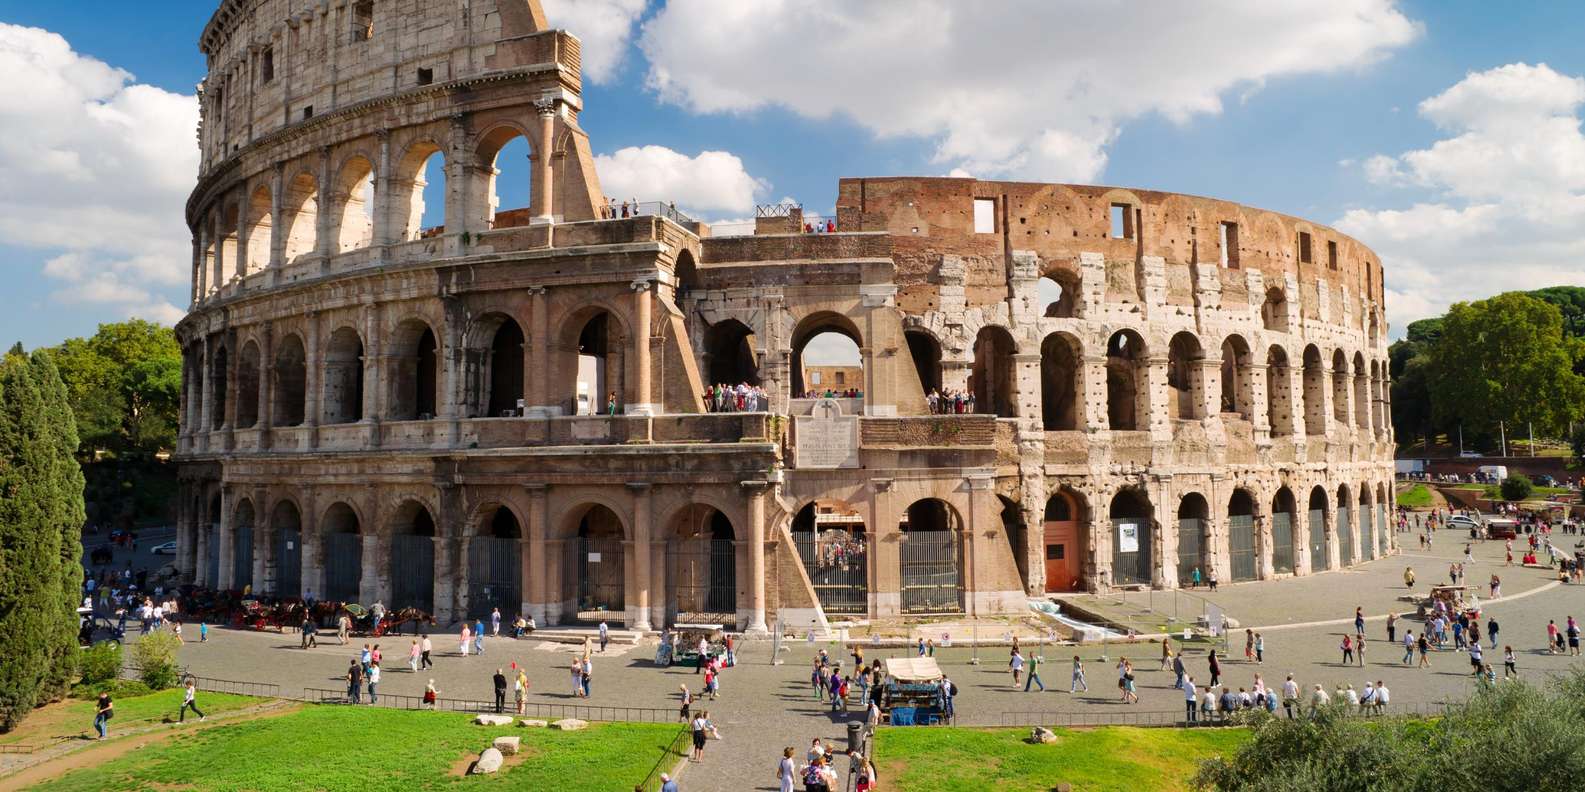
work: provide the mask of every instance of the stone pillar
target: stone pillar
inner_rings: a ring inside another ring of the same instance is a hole
[[[545,99],[535,103],[540,123],[538,144],[535,148],[535,166],[533,176],[533,192],[534,222],[545,223],[554,222],[553,207],[553,185],[552,164],[558,99]]]
[[[637,279],[630,284],[635,296],[635,322],[633,343],[635,380],[632,401],[625,406],[625,414],[653,415],[659,411],[653,399],[650,345],[651,329],[652,282],[646,279]]]
[[[220,219],[220,214],[217,212],[208,219],[212,224],[209,231],[214,250],[213,263],[212,287],[217,291],[221,290],[227,281],[224,276],[225,258],[224,254],[225,230]]]
[[[982,577],[990,580],[990,575],[982,576],[979,563],[982,539],[991,529],[992,524],[999,530],[1001,521],[988,519],[997,513],[995,497],[993,491],[995,480],[993,475],[970,475],[966,480],[969,497],[968,519],[963,534],[963,557],[961,562],[963,567],[964,609],[969,616],[976,616],[987,610],[995,612],[994,601],[986,597],[998,593],[1004,588],[992,583],[987,586],[994,591],[982,591],[980,585]]]
[[[895,616],[901,612],[900,564],[899,523],[893,516],[891,505],[894,480],[871,478],[870,511],[866,518],[865,537],[868,544],[866,556],[870,559],[867,571],[871,618]]]
[[[1014,368],[1014,391],[1013,398],[1015,415],[1023,419],[1022,425],[1040,427],[1043,418],[1041,411],[1041,355],[1037,352],[1032,353],[1019,353],[1012,356]]]
[[[633,565],[633,604],[626,607],[625,621],[631,629],[647,631],[652,629],[650,617],[651,603],[650,577],[653,489],[650,484],[634,482],[627,485],[633,497],[634,522],[632,551]]]
[[[1202,358],[1194,364],[1195,387],[1191,387],[1191,398],[1195,398],[1195,409],[1196,417],[1203,419],[1216,417],[1220,415],[1222,407],[1221,400],[1222,383],[1221,374],[1222,358],[1218,356],[1208,356]],[[1237,388],[1237,379],[1235,371],[1233,386]]]
[[[769,490],[769,482],[754,480],[741,483],[747,495],[748,547],[749,608],[751,615],[744,632],[758,634],[768,632],[765,618],[766,606],[766,556],[765,500]]]
[[[232,511],[235,505],[234,490],[230,484],[221,484],[221,508],[219,538],[219,565],[217,589],[229,590],[234,587],[235,527]]]
[[[318,311],[310,311],[307,315],[307,333],[305,355],[306,371],[304,417],[303,425],[308,429],[308,448],[313,449],[318,447],[318,427],[322,413],[323,389],[323,352],[320,341],[320,332],[322,321],[322,314]]]
[[[1088,529],[1090,540],[1083,571],[1087,589],[1094,594],[1109,590],[1112,586],[1112,527],[1109,519],[1094,515],[1096,508],[1092,506]]]
[[[185,482],[179,482],[176,495],[177,549],[173,562],[179,574],[185,578],[190,576],[192,572],[191,553],[194,546],[193,514],[191,503],[193,496],[189,485]]]
[[[547,598],[547,558],[546,535],[548,518],[547,486],[543,484],[525,484],[524,488],[529,496],[528,523],[528,541],[524,544],[522,580],[526,581],[525,592],[527,596],[522,610],[541,625],[546,624]]]
[[[1149,489],[1153,505],[1152,526],[1153,535],[1152,560],[1152,587],[1159,589],[1173,589],[1179,586],[1177,567],[1179,530],[1175,509],[1169,505],[1176,501],[1172,496],[1172,475],[1160,475]]]
[[[392,172],[392,160],[389,130],[382,129],[377,132],[379,150],[375,177],[372,240],[374,246],[383,248],[393,243],[398,235],[396,228],[397,221],[393,187],[395,182]],[[402,221],[405,232],[406,214],[404,210]]]
[[[277,591],[276,572],[276,565],[274,557],[274,547],[271,541],[274,528],[272,524],[267,491],[259,487],[250,494],[255,507],[254,528],[252,534],[253,553],[252,558],[252,578],[254,591],[264,595],[275,595]]]
[[[1251,404],[1251,417],[1252,431],[1257,445],[1269,444],[1272,433],[1271,412],[1267,380],[1269,369],[1265,363],[1252,362],[1249,366],[1249,378],[1252,397]]]
[[[313,490],[304,492],[301,517],[301,544],[300,561],[301,573],[300,590],[304,599],[322,599],[325,595],[323,557],[323,544],[319,522],[319,514],[315,506]]]
[[[205,519],[196,527],[197,540],[195,544],[194,571],[194,583],[200,587],[211,587],[217,583],[209,578],[208,550],[209,542],[213,540],[214,525],[208,522],[206,514]]]
[[[1092,433],[1109,429],[1108,400],[1106,368],[1106,357],[1102,355],[1087,355],[1083,356],[1079,368],[1076,386],[1076,393],[1078,414],[1075,415],[1079,429]]]
[[[443,370],[438,373],[442,389],[437,409],[447,420],[450,430],[449,436],[452,443],[456,442],[460,426],[460,420],[465,408],[462,390],[462,376],[465,365],[465,356],[462,341],[466,320],[460,300],[447,298],[444,302],[444,323],[439,341],[444,347],[436,352]]]
[[[1153,440],[1170,442],[1172,435],[1172,418],[1169,414],[1168,385],[1168,371],[1169,357],[1162,355],[1152,355],[1147,359],[1142,393],[1140,383],[1136,383],[1136,426],[1150,431]]]
[[[1377,498],[1374,487],[1368,484],[1365,493],[1370,527],[1368,531],[1361,530],[1361,543],[1370,542],[1371,553],[1362,554],[1363,557],[1380,557],[1384,555],[1380,549],[1380,532],[1386,527],[1378,524],[1380,521],[1377,506]],[[1362,528],[1365,523],[1361,522]],[[1370,534],[1367,539],[1366,533]]]
[[[364,384],[361,422],[371,426],[366,440],[371,448],[380,446],[379,425],[383,408],[383,401],[386,388],[382,369],[379,364],[382,358],[383,340],[379,328],[380,308],[378,302],[365,305],[362,318],[363,332],[363,349],[362,368]]]
[[[226,365],[225,402],[222,418],[223,448],[231,451],[234,447],[234,438],[233,433],[236,427],[236,418],[240,386],[238,374],[240,367],[240,354],[237,341],[237,334],[234,329],[226,333]]]
[[[1341,557],[1341,553],[1336,503],[1333,493],[1327,493],[1328,502],[1324,519],[1326,543],[1326,550],[1329,562],[1329,569],[1337,570],[1346,565],[1347,561]]]
[[[531,373],[531,380],[525,393],[529,406],[526,413],[534,417],[549,417],[559,413],[558,408],[552,403],[551,384],[556,373],[553,369],[550,352],[550,335],[547,290],[545,286],[532,286],[527,288],[531,300],[532,330],[526,346],[530,365],[524,370]]]
[[[666,548],[666,541],[652,541],[650,566],[651,586],[654,595],[651,599],[651,623],[658,629],[664,629],[672,613],[671,592],[667,585]]]
[[[269,267],[276,268],[283,264],[285,255],[286,233],[283,214],[284,200],[283,191],[285,187],[284,172],[284,163],[276,163],[271,178],[271,230]]]
[[[1260,580],[1266,580],[1275,577],[1272,515],[1270,511],[1256,513],[1255,527],[1256,576]],[[1270,508],[1268,503],[1264,508]]]
[[[565,541],[560,539],[546,539],[546,550],[545,585],[547,594],[545,624],[559,624],[562,619],[565,592],[562,580],[566,559]]]
[[[466,545],[470,538],[465,514],[461,488],[449,480],[436,483],[439,490],[437,524],[433,553],[435,565],[432,596],[435,609],[446,617],[446,621],[467,615],[468,576],[469,572]],[[463,544],[457,555],[451,556],[448,552],[450,544]],[[504,618],[511,619],[509,615],[503,614]]]
[[[248,219],[251,208],[251,195],[245,183],[238,197],[236,221],[236,240],[235,253],[237,260],[235,267],[236,276],[240,279],[247,276],[251,271],[252,262],[249,255],[249,236]]]
[[[199,442],[198,449],[205,452],[209,449],[209,435],[212,426],[214,381],[212,367],[212,352],[210,337],[207,333],[202,341],[202,376],[201,407],[199,425],[197,435]]]
[[[267,450],[270,446],[270,434],[273,423],[273,386],[274,364],[273,325],[267,321],[260,324],[259,339],[260,343],[258,397],[258,421],[257,426],[259,430],[258,445],[259,450]]]
[[[387,595],[386,576],[381,574],[381,569],[387,565],[382,563],[382,547],[385,543],[381,541],[380,529],[374,525],[360,526],[361,552],[360,556],[361,566],[358,597],[361,603],[371,603],[377,600],[383,601]]]
[[[335,254],[338,241],[332,239],[332,218],[340,209],[333,190],[331,155],[328,145],[320,148],[317,173],[318,205],[315,218],[315,237],[314,254],[324,259]]]

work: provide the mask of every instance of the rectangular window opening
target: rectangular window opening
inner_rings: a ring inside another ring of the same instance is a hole
[[[1312,263],[1311,242],[1311,234],[1307,232],[1299,232],[1299,261],[1302,263]]]
[[[1047,545],[1046,560],[1065,560],[1065,545],[1060,544]]]
[[[1129,204],[1115,203],[1110,205],[1111,237],[1117,239],[1134,239],[1134,218],[1132,208]]]
[[[1221,265],[1227,268],[1239,268],[1238,226],[1235,222],[1221,222],[1219,226],[1219,231],[1221,251]]]
[[[302,112],[302,116],[303,120],[310,119],[313,115],[314,109],[312,105],[308,105],[303,108]]]
[[[354,42],[372,40],[373,30],[373,0],[361,0],[353,5],[353,27],[352,36]]]
[[[1338,270],[1338,249],[1336,241],[1327,241],[1327,249],[1329,270]]]
[[[982,199],[976,198],[973,203],[974,217],[974,233],[995,233],[995,199]]]
[[[269,83],[273,81],[275,74],[275,66],[272,48],[267,48],[263,51],[261,63],[261,78],[263,83]]]
[[[433,84],[433,70],[429,68],[419,68],[417,71],[417,84],[421,86]]]

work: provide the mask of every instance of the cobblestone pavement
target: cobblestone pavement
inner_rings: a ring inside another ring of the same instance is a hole
[[[1397,705],[1421,704],[1465,696],[1472,686],[1466,655],[1449,651],[1434,654],[1430,670],[1400,666],[1401,648],[1387,645],[1383,619],[1389,607],[1413,613],[1411,604],[1401,602],[1403,566],[1414,564],[1421,593],[1432,582],[1445,582],[1448,562],[1462,557],[1464,542],[1455,531],[1443,531],[1429,553],[1413,549],[1354,571],[1329,572],[1306,578],[1226,586],[1214,595],[1214,602],[1265,634],[1266,660],[1261,666],[1245,662],[1238,638],[1224,667],[1225,684],[1250,687],[1257,671],[1274,687],[1290,672],[1303,687],[1321,682],[1329,692],[1338,684],[1385,680]],[[703,761],[686,767],[679,780],[687,791],[777,789],[773,771],[782,747],[793,746],[801,757],[814,736],[842,744],[848,714],[835,714],[814,699],[807,668],[817,646],[796,640],[783,652],[784,665],[772,665],[770,643],[750,640],[741,648],[739,665],[722,676],[722,699],[696,704],[709,710],[724,739],[710,742]],[[1004,647],[938,649],[937,659],[963,692],[956,703],[961,723],[996,725],[1010,712],[1098,714],[1181,711],[1183,704],[1170,672],[1159,671],[1159,642],[1043,648],[1046,693],[1013,690]],[[1502,542],[1476,543],[1468,579],[1479,584],[1486,612],[1501,623],[1500,642],[1515,646],[1520,674],[1531,678],[1564,670],[1576,660],[1543,651],[1547,619],[1585,618],[1585,586],[1556,586],[1545,570],[1502,567]],[[407,637],[382,638],[386,675],[380,692],[419,695],[431,676],[444,697],[490,698],[493,671],[515,660],[528,671],[534,701],[575,704],[566,667],[579,648],[540,641],[488,640],[484,657],[458,657],[453,636],[436,638],[437,668],[417,675],[406,671]],[[180,660],[196,675],[279,683],[289,695],[304,687],[337,688],[360,642],[301,650],[296,635],[213,630],[208,644],[185,644]],[[698,689],[702,678],[685,668],[660,669],[651,665],[652,644],[595,654],[592,703],[676,709],[679,684]],[[1366,667],[1341,666],[1338,645],[1358,604],[1369,615]],[[1134,659],[1141,703],[1127,706],[1118,700],[1114,665],[1122,654]],[[1067,693],[1073,654],[1085,659],[1090,693]],[[1190,647],[1185,657],[1197,682],[1209,680],[1204,644]],[[1485,583],[1494,570],[1503,577],[1503,599],[1486,600]],[[907,655],[907,650],[866,647],[866,658]],[[846,649],[824,644],[833,657],[847,659]],[[1401,629],[1420,630],[1419,621],[1401,620]],[[1500,669],[1501,649],[1486,656]],[[1572,547],[1575,537],[1560,537],[1559,546]]]

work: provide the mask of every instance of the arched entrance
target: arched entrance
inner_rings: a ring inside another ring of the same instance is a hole
[[[735,534],[731,522],[723,513],[707,505],[694,504],[685,508],[671,526],[667,548],[667,580],[671,588],[672,607],[677,621],[691,623],[735,623],[737,611]]]
[[[904,333],[910,355],[922,388],[922,393],[927,395],[933,391],[939,392],[941,385],[941,347],[935,337],[925,330],[911,329]]]
[[[951,506],[938,499],[926,498],[909,505],[899,525],[900,535],[899,546],[902,611],[906,613],[956,613],[963,611],[963,579],[961,562],[961,520]]]
[[[1221,352],[1222,360],[1220,369],[1221,377],[1220,411],[1224,413],[1235,413],[1245,420],[1253,420],[1253,397],[1251,379],[1251,369],[1252,359],[1250,347],[1244,339],[1237,335],[1232,335],[1223,341]]]
[[[221,345],[212,353],[210,382],[212,390],[212,422],[209,429],[218,430],[222,428],[225,422],[229,372],[228,353],[226,347]]]
[[[1199,569],[1201,580],[1206,580],[1211,574],[1209,561],[1205,557],[1209,527],[1209,505],[1202,495],[1192,492],[1183,496],[1178,507],[1178,580],[1180,586],[1191,586],[1194,580],[1194,572]]]
[[[439,360],[437,339],[432,329],[421,319],[408,319],[399,325],[391,344],[391,391],[390,418],[394,420],[427,420],[436,414],[438,402]]]
[[[1338,490],[1337,499],[1337,506],[1336,527],[1340,552],[1340,566],[1347,567],[1353,563],[1354,543],[1354,535],[1352,523],[1352,514],[1350,493],[1347,485],[1341,485]]]
[[[1243,489],[1236,489],[1230,499],[1228,506],[1228,521],[1231,579],[1235,582],[1252,580],[1256,578],[1255,531],[1255,501],[1251,493]]]
[[[1295,500],[1290,490],[1286,487],[1281,487],[1273,498],[1271,518],[1273,569],[1277,573],[1292,573],[1295,568],[1294,538],[1295,530]]]
[[[250,340],[243,346],[237,370],[238,384],[237,395],[236,428],[241,429],[251,428],[257,425],[259,416],[260,354],[258,344]]]
[[[253,542],[256,514],[252,501],[245,498],[237,507],[233,521],[232,588],[239,591],[253,587]]]
[[[625,613],[625,599],[624,536],[622,523],[616,514],[603,505],[592,505],[578,520],[573,546],[576,554],[573,561],[578,619],[595,621],[606,620],[613,611],[620,619]]]
[[[1044,526],[1045,590],[1051,593],[1083,590],[1082,561],[1087,550],[1081,526],[1084,522],[1085,503],[1079,494],[1065,487],[1050,496],[1046,502],[1043,518]]]
[[[1174,335],[1169,342],[1167,382],[1168,386],[1168,414],[1177,420],[1193,420],[1203,417],[1201,406],[1204,400],[1203,351],[1198,339],[1191,333],[1184,331]]]
[[[573,414],[580,415],[602,414],[609,411],[610,401],[615,400],[618,412],[624,402],[624,345],[621,327],[609,313],[600,310],[585,321],[578,332],[576,367],[574,374],[572,399],[570,405]]]
[[[331,602],[356,602],[360,594],[363,545],[359,518],[348,504],[337,502],[327,510],[321,522],[323,565],[325,584],[324,599]]]
[[[868,613],[868,550],[862,517],[845,503],[838,501],[812,501],[798,511],[792,520],[791,533],[801,561],[824,611],[828,614],[863,615]]]
[[[274,594],[282,599],[302,597],[301,576],[302,541],[301,530],[301,515],[296,505],[287,499],[276,504],[270,515],[270,530],[272,534],[272,552],[275,570]]]
[[[294,334],[283,338],[277,350],[273,374],[274,384],[273,424],[278,427],[296,426],[303,423],[306,409],[306,357],[302,340]]]
[[[488,618],[497,607],[508,621],[520,610],[522,603],[522,532],[520,523],[513,512],[502,504],[485,509],[468,544],[468,570],[467,613],[476,618]]]
[[[1312,572],[1327,571],[1330,567],[1330,562],[1326,538],[1325,521],[1329,498],[1324,488],[1315,486],[1310,493],[1308,507],[1308,523],[1310,558],[1310,567]]]
[[[1077,383],[1081,353],[1078,339],[1066,333],[1050,333],[1043,341],[1041,347],[1041,390],[1043,427],[1047,431],[1066,431],[1076,429],[1078,412]]]
[[[1129,431],[1139,430],[1148,417],[1148,389],[1140,388],[1140,383],[1146,380],[1147,354],[1143,340],[1138,334],[1130,330],[1123,330],[1114,334],[1108,341],[1106,362],[1107,382],[1107,413],[1110,430]]]
[[[793,334],[792,378],[791,387],[793,398],[815,398],[828,393],[839,396],[849,393],[863,394],[864,380],[861,333],[849,318],[840,314],[826,312],[805,318]]]
[[[325,355],[324,368],[323,421],[327,424],[338,424],[356,422],[362,419],[362,409],[364,398],[364,348],[358,333],[353,327],[343,326],[332,333]]]
[[[1028,530],[1023,517],[1023,510],[1019,504],[1006,496],[998,495],[1002,533],[1008,543],[1008,548],[1014,560],[1023,590],[1032,592],[1040,589],[1032,580],[1029,567],[1029,557]],[[1037,570],[1036,574],[1043,577]]]
[[[968,386],[974,398],[976,413],[991,413],[1003,418],[1015,417],[1016,411],[1014,364],[1013,358],[1017,351],[1013,338],[1006,329],[996,326],[985,326],[978,332],[973,349],[974,355]]]
[[[416,501],[406,501],[397,511],[391,527],[389,569],[391,584],[391,600],[387,605],[393,609],[412,607],[432,614],[434,610],[435,523],[427,507]]]
[[[1112,582],[1116,585],[1149,585],[1152,581],[1153,543],[1153,506],[1142,488],[1128,487],[1118,492],[1111,501],[1109,515],[1112,525]]]
[[[482,367],[485,383],[481,383],[481,389],[488,394],[483,414],[487,417],[499,417],[517,414],[525,393],[524,351],[525,339],[522,329],[513,318],[495,314],[491,323],[496,325],[490,335],[487,361]]]
[[[734,385],[743,384],[756,385],[760,384],[757,361],[754,349],[755,336],[751,329],[736,319],[726,319],[710,326],[705,334],[705,356],[708,384],[719,384]]]

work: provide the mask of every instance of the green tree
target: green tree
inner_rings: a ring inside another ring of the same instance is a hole
[[[50,676],[46,679],[43,693],[51,698],[63,695],[68,689],[75,675],[79,652],[76,639],[77,607],[83,581],[81,532],[85,521],[84,494],[85,482],[83,472],[75,457],[79,442],[66,388],[48,351],[36,350],[29,359],[30,373],[39,390],[41,398],[44,438],[49,443],[48,473],[43,482],[45,489],[45,520],[59,535],[59,590],[60,622],[66,629],[57,629],[49,635],[48,643],[51,651]]]
[[[1528,292],[1529,295],[1557,306],[1563,318],[1563,328],[1565,333],[1573,337],[1585,337],[1585,287],[1575,286],[1554,286]]]
[[[1531,421],[1539,434],[1556,436],[1565,431],[1570,421],[1579,418],[1585,395],[1585,380],[1573,370],[1582,355],[1582,341],[1563,335],[1561,314],[1556,306],[1525,294],[1510,292],[1480,302],[1455,304],[1443,320],[1442,331],[1430,352],[1429,387],[1436,419],[1447,426],[1461,421],[1481,428],[1494,427],[1502,420],[1515,428]]]
[[[1500,484],[1500,492],[1503,498],[1508,501],[1523,501],[1530,497],[1534,490],[1533,484],[1530,479],[1521,474],[1513,474],[1504,479]]]
[[[173,686],[178,682],[179,670],[176,661],[178,651],[181,647],[181,641],[172,631],[156,630],[140,637],[132,646],[131,653],[134,663],[139,670],[140,679],[152,689],[159,690]]]
[[[181,352],[171,329],[143,320],[136,320],[100,325],[94,337],[69,339],[53,351],[77,420],[82,447],[84,452],[105,451],[120,453],[150,454],[174,446],[177,431],[182,371]]]

